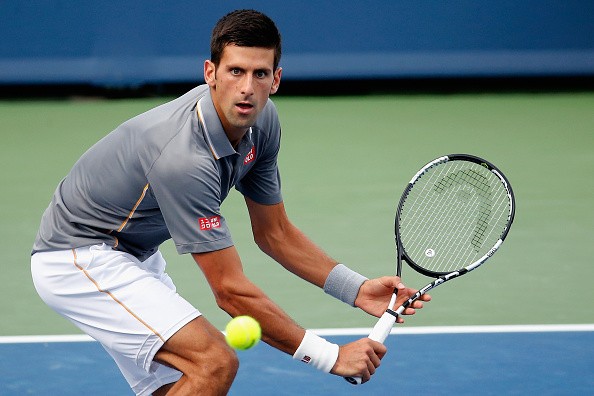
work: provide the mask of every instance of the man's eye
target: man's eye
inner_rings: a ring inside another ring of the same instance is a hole
[[[259,71],[257,72],[256,73],[256,77],[259,78],[265,78],[267,74],[265,74],[267,73],[263,71]]]
[[[239,69],[235,68],[233,69],[231,69],[231,74],[236,75],[238,75],[242,72]]]

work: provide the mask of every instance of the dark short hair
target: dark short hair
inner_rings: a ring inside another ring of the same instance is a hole
[[[220,62],[224,48],[230,44],[245,47],[256,47],[274,49],[274,70],[276,70],[280,61],[281,55],[281,36],[275,24],[269,17],[262,13],[254,10],[236,10],[226,15],[219,20],[213,29],[211,37],[210,47],[211,51],[211,61],[218,66]]]

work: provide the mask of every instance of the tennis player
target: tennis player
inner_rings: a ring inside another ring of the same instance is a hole
[[[257,245],[290,272],[322,288],[329,294],[372,315],[381,316],[395,287],[402,289],[402,300],[416,291],[405,287],[396,276],[369,280],[326,255],[288,220],[283,203],[277,162],[280,140],[280,122],[269,96],[277,92],[281,78],[281,38],[273,21],[257,11],[241,10],[225,15],[216,25],[211,36],[211,59],[204,62],[205,85],[199,86],[180,97],[123,123],[83,154],[57,188],[41,222],[32,253],[32,276],[38,293],[47,304],[99,342],[113,358],[134,392],[139,395],[187,394],[218,395],[227,393],[238,370],[238,359],[221,334],[197,309],[179,295],[165,269],[166,263],[157,247],[172,237],[178,253],[191,255],[206,277],[219,306],[232,316],[249,315],[260,321],[265,342],[322,371],[342,376],[359,376],[368,381],[386,352],[384,345],[365,338],[339,347],[299,326],[244,275],[241,262],[220,206],[233,186],[244,196]],[[404,313],[411,314],[423,306],[421,300]]]

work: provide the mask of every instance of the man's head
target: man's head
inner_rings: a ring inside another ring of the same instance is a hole
[[[211,53],[211,61],[218,66],[225,47],[231,44],[242,47],[256,47],[274,49],[274,70],[276,70],[279,64],[281,56],[281,36],[275,24],[269,17],[255,10],[237,10],[226,15],[219,20],[213,29],[210,43]]]
[[[280,35],[272,20],[261,13],[249,10],[242,10],[230,13],[221,19],[214,28],[211,42],[212,58],[204,63],[204,79],[209,86],[213,103],[230,142],[235,145],[239,142],[249,127],[253,126],[268,100],[269,96],[277,92],[280,83],[282,68],[278,66],[281,50]]]

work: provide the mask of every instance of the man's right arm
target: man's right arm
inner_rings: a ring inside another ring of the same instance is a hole
[[[262,338],[264,342],[290,355],[294,355],[304,339],[306,331],[297,324],[275,303],[259,288],[245,276],[240,258],[234,246],[228,248],[206,253],[193,253],[192,256],[204,274],[212,290],[219,307],[234,317],[240,315],[248,315],[254,317],[260,324],[262,328]],[[338,358],[332,368],[331,372],[336,375],[345,376],[362,377],[366,382],[374,372],[386,350],[385,346],[367,338],[363,338],[354,342],[339,347]]]

